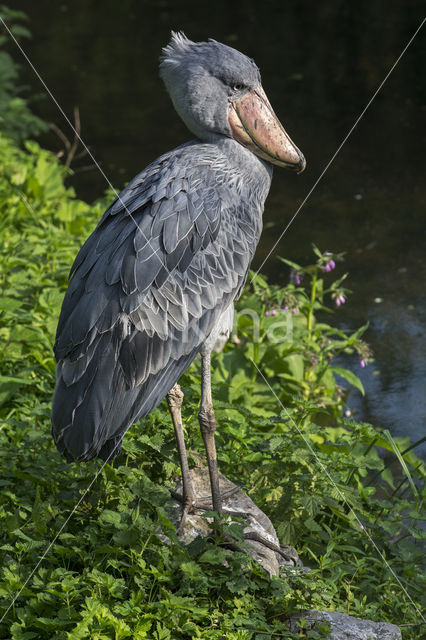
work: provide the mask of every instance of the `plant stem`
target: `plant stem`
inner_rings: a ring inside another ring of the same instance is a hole
[[[315,271],[312,277],[311,293],[309,307],[308,306],[307,324],[308,340],[310,340],[312,331],[313,313],[316,295],[317,275],[317,271]],[[309,371],[305,366],[303,377],[306,382],[309,376]]]
[[[310,335],[312,330],[313,312],[315,301],[316,295],[317,275],[316,271],[312,277],[311,295],[310,299],[310,303],[308,311],[307,322],[307,329]]]

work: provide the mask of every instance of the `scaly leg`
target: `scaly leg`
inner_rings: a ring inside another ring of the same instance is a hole
[[[214,435],[216,428],[216,421],[212,404],[211,385],[210,353],[201,355],[201,402],[199,414],[199,418],[200,428],[206,451],[210,479],[213,509],[218,513],[222,513],[222,500],[219,488],[219,480],[217,459]]]
[[[179,526],[178,531],[182,530],[185,524],[187,515],[191,510],[195,504],[196,498],[191,479],[189,469],[185,444],[181,414],[181,408],[184,395],[180,388],[179,384],[175,384],[173,388],[169,391],[167,397],[169,408],[174,426],[182,475],[183,497],[183,509],[182,518]]]

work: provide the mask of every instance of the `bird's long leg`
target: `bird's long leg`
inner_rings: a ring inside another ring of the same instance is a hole
[[[182,530],[185,524],[186,516],[195,504],[196,498],[191,479],[189,469],[185,444],[181,414],[181,409],[184,395],[178,383],[169,391],[167,397],[168,403],[174,427],[182,475],[183,499],[183,512],[181,522],[178,530]]]
[[[201,402],[199,414],[199,418],[200,428],[206,450],[209,472],[211,489],[213,508],[217,513],[222,513],[222,501],[219,488],[219,479],[215,440],[216,421],[212,403],[211,384],[210,353],[201,355]]]

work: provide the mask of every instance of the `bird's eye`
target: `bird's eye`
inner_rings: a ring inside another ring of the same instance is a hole
[[[239,84],[237,83],[233,85],[232,86],[233,91],[237,92],[243,90],[245,88],[243,84]]]

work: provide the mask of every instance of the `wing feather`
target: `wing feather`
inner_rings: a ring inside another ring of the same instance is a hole
[[[220,317],[242,287],[260,229],[245,221],[246,234],[240,232],[241,201],[236,190],[225,185],[226,175],[223,161],[219,170],[216,155],[220,152],[211,145],[197,145],[198,155],[194,156],[192,145],[185,145],[162,157],[133,180],[106,211],[97,227],[80,251],[71,270],[72,277],[62,307],[55,345],[57,363],[57,385],[53,404],[52,431],[59,450],[70,460],[84,460],[118,454],[125,431],[136,420],[150,412],[162,399],[193,360]]]

